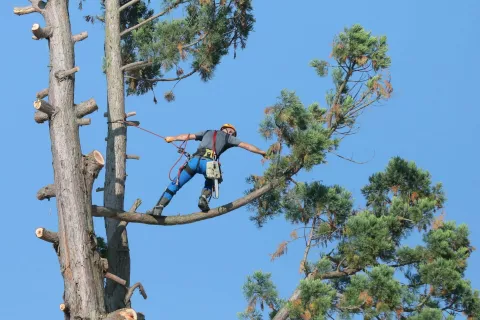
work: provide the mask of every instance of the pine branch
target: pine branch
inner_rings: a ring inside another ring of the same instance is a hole
[[[302,260],[300,266],[300,272],[304,272],[306,271],[306,267],[305,267],[307,262],[308,256],[310,250],[314,232],[315,230],[314,226],[315,226],[316,221],[316,217],[314,217],[312,222],[312,226],[309,234],[308,239]]]
[[[133,286],[129,288],[126,294],[124,301],[125,305],[129,306],[131,298],[135,290],[136,289],[138,288],[140,292],[140,293],[144,299],[147,299],[147,295],[143,286],[140,282],[138,282],[133,285]]]
[[[122,66],[121,69],[123,71],[131,71],[150,66],[154,63],[153,62],[147,61],[138,61]]]
[[[130,1],[119,8],[119,12],[121,12],[131,6],[139,2],[141,0],[132,0]]]
[[[311,273],[307,276],[306,280],[319,279],[324,280],[341,278],[347,276],[353,275],[362,270],[355,268],[353,269],[347,268],[341,271],[336,271],[328,272],[317,277],[316,278],[315,273]],[[288,320],[289,316],[288,310],[286,306],[283,306],[278,312],[272,320]],[[301,290],[297,288],[292,295],[288,301],[294,301],[299,298],[301,294]]]
[[[149,18],[136,25],[125,30],[120,33],[120,36],[123,36],[128,33],[139,28],[144,25],[168,13],[172,10],[179,6],[181,4],[185,2],[181,0],[178,0],[171,5],[172,6],[167,7],[164,11],[152,16]]]
[[[362,162],[355,161],[352,157],[350,158],[345,157],[332,151],[331,153],[340,158],[356,164],[365,164],[372,160],[370,160]]]
[[[186,45],[182,46],[182,49],[189,48],[197,44],[203,40],[208,34],[208,32],[206,32],[196,40]]]
[[[133,79],[138,80],[142,80],[152,82],[166,82],[179,81],[191,76],[197,72],[199,70],[197,69],[193,69],[192,71],[188,73],[178,77],[174,78],[161,78],[147,79],[143,79],[135,77],[129,76],[125,76],[125,78]]]

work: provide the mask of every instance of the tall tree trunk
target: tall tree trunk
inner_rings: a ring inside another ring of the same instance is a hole
[[[86,167],[87,163],[82,156],[76,114],[74,108],[74,74],[68,75],[69,71],[74,68],[74,43],[72,39],[67,0],[49,0],[44,10],[44,16],[48,27],[52,32],[49,38],[50,60],[49,91],[48,90],[49,103],[54,109],[50,122],[50,133],[54,172],[54,180],[59,223],[59,229],[58,236],[59,240],[58,251],[61,270],[64,280],[64,300],[69,309],[65,314],[65,319],[99,319],[105,312],[103,289],[103,273],[101,259],[96,250],[96,241],[91,214],[91,186],[87,185],[93,176],[88,177]],[[103,158],[97,154],[97,159],[103,167]]]
[[[104,206],[120,210],[124,209],[124,200],[126,173],[126,126],[122,123],[113,121],[124,120],[125,114],[124,79],[123,79],[120,37],[120,0],[105,0],[105,48],[108,102],[108,118],[110,123],[108,129],[106,160],[106,171],[104,191]],[[106,218],[105,222],[108,248],[108,259],[110,272],[127,281],[127,287],[130,283],[130,259],[127,232],[124,226],[120,226],[117,220]],[[125,307],[124,299],[127,289],[108,279],[105,292],[106,307],[109,312]],[[115,232],[118,228],[123,228],[123,232]]]

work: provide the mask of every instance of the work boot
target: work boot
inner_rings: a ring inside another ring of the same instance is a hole
[[[208,200],[205,195],[201,195],[198,202],[198,206],[202,212],[206,212],[210,210],[208,202]]]
[[[204,188],[199,199],[198,206],[199,207],[201,211],[206,212],[210,210],[208,202],[208,198],[212,197],[211,196],[211,190]]]
[[[146,214],[148,214],[154,216],[161,216],[163,211],[164,207],[167,206],[170,201],[169,199],[165,198],[162,196],[152,210],[147,210]]]
[[[157,205],[159,206],[155,206],[152,210],[147,210],[146,214],[158,217],[162,214],[164,207],[163,205]]]

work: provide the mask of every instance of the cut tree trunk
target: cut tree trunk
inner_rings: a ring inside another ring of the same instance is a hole
[[[54,181],[58,214],[59,241],[58,252],[61,272],[64,279],[64,301],[68,308],[68,312],[64,314],[66,319],[100,319],[105,313],[103,290],[103,278],[100,257],[91,242],[95,238],[91,213],[91,198],[88,194],[82,163],[82,154],[80,144],[78,127],[75,123],[76,117],[74,107],[74,77],[69,77],[60,82],[55,75],[58,71],[71,70],[74,66],[74,51],[68,9],[68,1],[60,0],[49,0],[44,12],[47,27],[51,27],[52,35],[48,40],[50,51],[50,63],[49,88],[48,93],[49,105],[54,107],[55,115],[50,121],[50,129],[51,147],[54,171]],[[41,108],[47,105],[39,102]]]
[[[120,0],[105,0],[105,55],[108,65],[106,69],[108,104],[108,115],[109,123],[107,140],[106,165],[104,192],[104,206],[120,210],[124,209],[124,202],[126,171],[126,126],[122,123],[113,121],[124,120],[125,114],[124,80],[123,76],[120,39]],[[109,271],[126,281],[128,287],[130,283],[130,258],[128,244],[127,229],[123,230],[120,234],[115,232],[119,226],[119,221],[105,217],[105,224],[107,236]],[[126,294],[126,288],[111,280],[107,280],[105,291],[105,302],[108,313],[125,307],[124,299]]]

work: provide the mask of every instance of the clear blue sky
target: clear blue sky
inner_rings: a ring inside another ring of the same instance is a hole
[[[302,177],[342,185],[352,191],[359,205],[363,202],[359,191],[372,173],[383,170],[390,158],[399,155],[430,171],[434,181],[443,182],[448,198],[446,209],[447,219],[470,225],[473,246],[480,247],[478,207],[480,176],[478,167],[480,116],[477,99],[479,66],[477,59],[480,48],[480,2],[475,0],[453,1],[322,1],[308,0],[294,1],[255,1],[256,24],[245,51],[239,52],[236,60],[226,56],[210,83],[202,83],[197,76],[177,85],[175,102],[168,104],[161,98],[170,85],[162,85],[156,91],[159,103],[155,106],[152,95],[127,98],[127,111],[136,111],[143,126],[164,135],[171,135],[218,127],[221,123],[232,122],[238,127],[239,138],[263,148],[268,146],[256,132],[265,107],[273,104],[283,88],[294,89],[306,105],[318,100],[324,106],[324,92],[331,87],[331,80],[318,78],[308,64],[312,58],[328,58],[333,37],[346,26],[359,23],[375,34],[387,34],[392,59],[391,76],[395,90],[392,99],[383,106],[371,109],[360,118],[361,132],[341,144],[340,153],[361,160],[373,159],[365,165],[356,165],[332,156],[327,164]],[[56,255],[49,244],[36,239],[34,231],[38,226],[57,231],[56,202],[39,202],[34,196],[40,187],[53,182],[48,125],[38,125],[33,121],[35,93],[48,85],[48,54],[46,42],[31,40],[30,25],[43,21],[40,15],[16,16],[11,12],[14,6],[28,5],[27,0],[2,0],[0,4],[0,16],[4,29],[0,55],[3,66],[1,91],[4,118],[0,130],[3,150],[1,189],[3,211],[1,239],[2,317],[21,319],[39,318],[46,319],[62,319],[58,306],[62,302],[63,284]],[[294,228],[278,218],[259,230],[248,219],[250,212],[241,209],[219,218],[179,227],[162,227],[131,224],[128,228],[132,260],[132,282],[142,281],[150,298],[145,301],[136,293],[134,297],[134,309],[145,312],[149,319],[202,319],[217,320],[234,319],[246,306],[241,289],[246,276],[259,269],[271,273],[282,297],[288,297],[298,282],[298,265],[302,254],[300,245],[290,247],[287,255],[272,263],[269,256]],[[101,71],[103,51],[103,26],[86,24],[80,16],[99,12],[99,1],[88,0],[82,13],[71,0],[72,28],[75,33],[87,30],[90,38],[76,46],[76,64],[82,69],[76,76],[76,103],[94,97],[101,108],[92,118],[92,125],[80,129],[84,154],[96,148],[104,154],[106,95],[105,77]],[[167,172],[177,156],[174,148],[136,129],[129,129],[128,152],[142,156],[141,161],[128,161],[126,208],[138,197],[143,199],[142,212],[152,206],[168,182]],[[224,175],[220,199],[213,203],[219,205],[240,197],[247,188],[245,177],[263,172],[260,157],[240,149],[234,149],[223,155]],[[182,190],[166,210],[166,214],[188,213],[196,211],[196,203],[203,180],[198,176]],[[480,288],[480,253],[473,252],[467,273],[475,288]],[[104,234],[103,220],[95,218],[96,232]],[[94,203],[102,204],[102,194],[94,194]],[[94,188],[103,184],[103,171]]]

